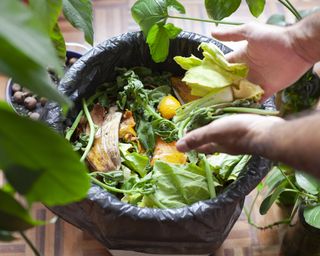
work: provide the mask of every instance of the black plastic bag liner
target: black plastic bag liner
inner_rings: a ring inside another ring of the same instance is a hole
[[[253,156],[236,181],[231,184],[226,190],[215,199],[198,202],[188,207],[164,210],[160,209],[139,208],[122,202],[114,196],[98,186],[92,185],[86,200],[65,206],[55,207],[51,210],[65,220],[78,227],[89,232],[104,245],[110,249],[119,249],[161,254],[208,254],[220,247],[241,213],[245,196],[253,190],[266,174],[272,165],[270,161],[258,156]],[[215,40],[192,33],[182,32],[176,39],[171,40],[169,55],[166,62],[157,64],[152,61],[143,34],[138,32],[122,35],[103,42],[91,50],[72,66],[62,79],[58,89],[75,101],[75,106],[67,120],[63,120],[58,106],[50,102],[42,119],[55,129],[62,133],[66,123],[70,123],[80,108],[81,98],[87,98],[94,94],[98,86],[104,82],[114,81],[116,77],[115,67],[122,67],[145,66],[158,71],[169,71],[176,75],[183,74],[183,70],[174,62],[173,57],[178,55],[185,56],[192,54],[202,58],[201,52],[197,49],[200,42],[211,42],[217,45],[225,54],[231,50]]]

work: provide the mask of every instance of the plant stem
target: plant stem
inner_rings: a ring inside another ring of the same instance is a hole
[[[301,20],[302,18],[302,17],[298,11],[290,1],[291,0],[285,0],[286,2],[291,8],[295,13],[296,15],[294,16],[298,19],[296,20]]]
[[[219,24],[232,25],[242,25],[245,23],[231,22],[223,21],[208,19],[203,19],[187,17],[179,16],[173,16],[169,15],[167,16],[168,18],[179,19],[186,20],[197,21],[211,23]]]
[[[284,6],[295,16],[297,20],[301,20],[302,18],[298,11],[295,8],[289,0],[279,0],[280,3]]]
[[[108,185],[100,181],[91,175],[89,175],[91,180],[92,180],[93,184],[94,182],[95,184],[100,186],[108,191],[114,192],[117,193],[126,193],[128,194],[139,193],[142,191],[138,190],[125,190],[116,188]]]
[[[23,231],[19,231],[20,234],[25,241],[31,249],[35,256],[41,256],[40,252],[37,249],[29,238],[25,235]]]
[[[225,112],[228,113],[234,113],[232,112],[239,113],[249,113],[263,115],[270,115],[274,116],[279,115],[279,111],[266,110],[262,109],[249,108],[241,107],[227,107],[222,109],[224,113]]]
[[[289,224],[291,227],[291,223],[292,219],[291,216],[288,218],[278,221],[272,223],[265,226],[260,226],[256,224],[256,223],[252,221],[251,216],[253,210],[253,206],[254,206],[258,197],[260,193],[260,191],[258,191],[250,207],[249,212],[248,211],[246,207],[244,207],[244,211],[247,217],[248,221],[249,224],[256,228],[260,230],[264,230],[276,226],[283,224]]]
[[[91,148],[94,141],[95,130],[95,126],[93,122],[85,99],[83,99],[82,102],[84,112],[89,124],[90,132],[88,143],[82,156],[80,160],[80,161],[84,161]]]
[[[69,142],[72,136],[80,121],[83,114],[83,110],[81,110],[78,114],[74,122],[70,128],[67,132],[65,137]]]
[[[210,168],[210,166],[207,160],[205,154],[202,159],[204,162],[205,171],[207,180],[208,188],[210,196],[210,200],[211,199],[216,197],[216,193],[213,181],[212,172]]]

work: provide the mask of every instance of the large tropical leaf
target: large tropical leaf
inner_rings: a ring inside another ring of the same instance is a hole
[[[10,110],[5,103],[0,102],[0,169],[3,169],[7,180],[20,194],[25,195],[29,202],[39,201],[48,205],[60,205],[79,200],[85,197],[89,188],[90,184],[85,165],[79,161],[79,156],[73,151],[71,146],[65,139],[43,124],[29,119],[20,117]]]
[[[30,89],[37,94],[54,100],[63,105],[70,104],[66,97],[62,96],[53,86],[46,69],[48,67],[55,69],[58,74],[62,74],[61,64],[56,56],[54,47],[49,39],[49,35],[46,29],[36,17],[31,10],[16,0],[0,0],[0,43],[1,47],[0,56],[0,73],[1,73],[13,78],[16,82]]]

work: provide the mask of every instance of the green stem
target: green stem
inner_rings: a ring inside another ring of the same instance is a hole
[[[41,256],[40,252],[37,249],[29,238],[25,235],[23,231],[19,231],[20,234],[25,241],[31,249],[35,256]]]
[[[83,114],[83,110],[81,110],[78,114],[74,122],[70,128],[67,132],[65,137],[69,142],[75,130],[80,122],[81,118]]]
[[[302,18],[298,11],[296,9],[289,0],[279,0],[280,3],[284,6],[295,16],[297,20],[301,20]]]
[[[204,162],[205,170],[207,181],[209,193],[210,195],[210,199],[215,198],[216,196],[215,188],[214,186],[213,179],[212,175],[213,175],[208,162],[207,161],[206,157],[204,155],[203,158],[202,158]]]
[[[78,114],[74,122],[70,128],[67,132],[65,136],[65,137],[69,142],[71,138],[80,121],[83,114],[83,110],[81,110]],[[88,99],[87,104],[89,106],[99,97],[103,94],[103,92],[99,92],[97,93]]]
[[[83,99],[82,102],[84,112],[89,124],[90,131],[88,143],[82,156],[80,160],[80,161],[84,161],[91,148],[94,141],[95,130],[95,126],[92,119],[85,99]]]
[[[125,190],[116,188],[108,185],[100,181],[91,175],[89,175],[91,180],[92,180],[92,182],[107,190],[108,191],[118,193],[123,193],[130,194],[137,193],[141,193],[141,190]]]
[[[283,224],[287,224],[291,226],[291,222],[292,220],[291,216],[288,218],[278,221],[272,223],[265,226],[260,226],[256,224],[256,223],[252,221],[251,217],[253,209],[253,208],[260,193],[260,191],[258,191],[252,203],[251,204],[249,212],[248,211],[246,207],[244,207],[244,211],[247,217],[248,221],[249,224],[254,227],[260,230],[263,230],[271,228],[275,226],[277,226]]]
[[[168,18],[179,19],[186,20],[197,21],[211,23],[219,24],[232,25],[242,25],[245,23],[231,22],[223,21],[208,19],[203,19],[187,17],[179,16],[173,16],[169,15],[167,16]]]
[[[249,108],[241,107],[225,107],[227,108],[223,108],[222,110],[227,113],[249,113],[261,115],[270,115],[274,116],[279,115],[279,111],[266,110],[262,109]]]
[[[298,19],[296,20],[301,20],[302,18],[302,17],[299,12],[290,1],[291,0],[285,0],[286,2],[291,8],[295,13],[296,15],[294,16]]]
[[[305,197],[307,197],[314,200],[318,200],[318,197],[304,192],[302,191],[297,190],[293,189],[285,189],[285,191],[290,192],[294,192]]]

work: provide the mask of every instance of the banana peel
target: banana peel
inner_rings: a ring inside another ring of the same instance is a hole
[[[121,159],[119,147],[119,129],[122,113],[117,111],[117,107],[113,106],[115,107],[110,107],[109,111],[105,117],[101,125],[96,132],[93,146],[88,154],[87,159],[92,168],[96,171],[106,172],[115,170],[119,170],[121,165]]]

